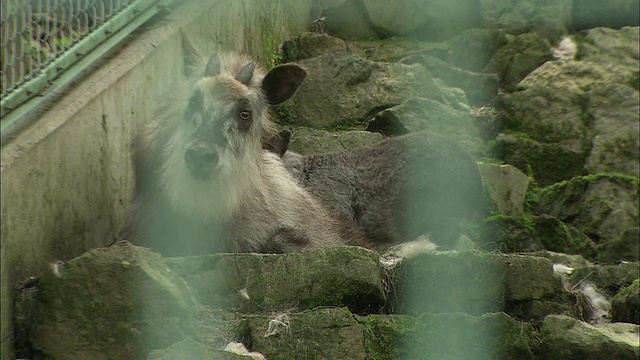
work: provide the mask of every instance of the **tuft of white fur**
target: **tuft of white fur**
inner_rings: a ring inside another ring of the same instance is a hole
[[[565,36],[558,45],[558,46],[553,48],[553,55],[555,59],[560,60],[573,60],[577,52],[577,45],[571,37]]]
[[[607,321],[608,314],[610,310],[611,306],[611,302],[594,284],[585,281],[580,285],[579,289],[588,299],[593,309],[593,314],[591,320],[591,322],[597,325]]]
[[[256,352],[250,352],[242,343],[238,342],[232,341],[225,346],[224,351],[239,355],[252,357],[252,359],[261,360],[266,360],[266,358],[263,354]]]
[[[238,291],[239,295],[245,300],[250,300],[250,296],[249,295],[246,287]]]
[[[52,273],[58,278],[61,278],[62,276],[60,270],[64,262],[60,261],[56,261],[50,265]]]
[[[430,237],[423,235],[421,235],[414,241],[401,244],[394,247],[389,251],[398,257],[407,258],[413,258],[421,254],[427,254],[435,252],[437,248],[437,245],[431,241]]]
[[[392,268],[402,260],[405,259],[410,259],[422,254],[429,254],[435,252],[437,249],[437,245],[430,240],[429,236],[421,235],[415,240],[397,245],[391,248],[385,253],[381,255],[380,260],[381,264],[386,268]]]
[[[571,267],[560,263],[557,263],[553,264],[553,270],[555,274],[564,275],[570,275],[574,270],[575,269]]]

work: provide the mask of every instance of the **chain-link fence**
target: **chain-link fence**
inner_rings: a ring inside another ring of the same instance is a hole
[[[3,114],[9,112],[16,106],[41,92],[42,85],[35,88],[29,84],[37,78],[44,78],[44,85],[52,80],[92,49],[99,45],[114,32],[125,26],[140,13],[147,10],[160,1],[156,0],[1,0],[2,17],[1,22],[1,47],[0,60],[2,65],[1,72],[1,90],[3,105]],[[92,37],[95,38],[89,46],[78,46]]]

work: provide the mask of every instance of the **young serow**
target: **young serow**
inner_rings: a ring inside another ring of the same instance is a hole
[[[446,248],[454,247],[461,233],[471,220],[481,212],[483,204],[483,187],[476,163],[466,151],[449,139],[432,133],[420,132],[388,138],[377,144],[353,150],[321,154],[303,155],[287,150],[291,136],[290,132],[284,131],[265,143],[265,148],[281,156],[287,169],[302,186],[343,217],[357,223],[376,249],[384,250],[393,245],[412,241],[423,235],[428,235],[437,244]]]
[[[155,120],[134,139],[132,146],[135,182],[134,197],[129,209],[122,237],[138,244],[150,247],[170,256],[219,252],[257,252],[280,253],[345,244],[357,244],[362,241],[356,228],[331,217],[327,209],[311,195],[301,188],[284,167],[278,155],[260,148],[262,143],[274,133],[268,110],[270,105],[282,103],[292,96],[305,78],[306,72],[298,65],[288,64],[275,67],[266,74],[252,59],[238,54],[214,54],[206,60],[187,91],[175,91],[172,100],[166,104]]]

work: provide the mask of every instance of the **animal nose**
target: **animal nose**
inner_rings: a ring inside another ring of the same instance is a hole
[[[188,148],[185,153],[185,160],[190,163],[197,165],[204,166],[215,164],[218,160],[218,156],[216,152],[212,151],[209,147],[202,145],[196,145]]]

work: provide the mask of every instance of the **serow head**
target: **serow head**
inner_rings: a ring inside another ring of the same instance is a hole
[[[297,90],[306,76],[306,72],[297,65],[287,64],[275,67],[265,75],[255,62],[245,57],[228,55],[222,57],[214,53],[208,60],[203,76],[195,82],[180,127],[181,133],[186,136],[187,141],[184,156],[185,165],[192,177],[199,180],[206,180],[221,174],[227,174],[240,162],[260,159],[261,141],[271,126],[269,115],[269,105],[278,104],[290,98]]]

